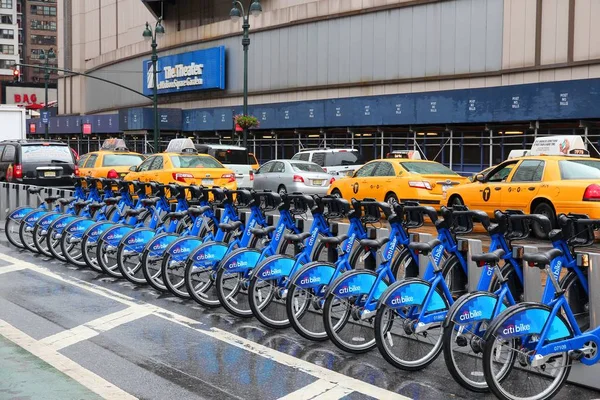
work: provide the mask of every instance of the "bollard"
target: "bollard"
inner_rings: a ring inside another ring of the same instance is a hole
[[[418,258],[419,260],[419,277],[424,278],[426,270],[429,263],[429,257],[419,254]],[[414,233],[412,237],[411,236],[411,241],[426,242],[433,240],[433,235],[426,233]]]
[[[542,279],[539,269],[529,267],[526,262],[522,261],[523,276],[524,282],[524,301],[533,302],[540,302],[542,299],[543,290]],[[513,246],[513,256],[518,259],[522,259],[523,254],[538,253],[539,251],[537,247],[528,245]]]
[[[4,182],[0,184],[0,220],[5,220],[6,218],[7,212],[9,211],[8,202],[8,186],[9,184]]]
[[[466,238],[458,238],[458,247],[465,256],[465,260],[467,261],[468,273],[468,291],[472,292],[476,291],[482,272],[482,268],[478,266],[475,262],[471,260],[471,255],[476,254],[483,254],[482,244],[481,240]]]

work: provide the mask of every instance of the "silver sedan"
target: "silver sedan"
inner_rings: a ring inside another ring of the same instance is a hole
[[[291,160],[274,160],[266,163],[254,174],[254,190],[270,190],[282,193],[288,193],[299,192],[307,194],[311,194],[326,195],[330,185],[335,178],[328,174],[317,164],[310,162]]]

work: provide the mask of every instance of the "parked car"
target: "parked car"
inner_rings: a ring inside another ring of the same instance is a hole
[[[196,144],[195,147],[198,152],[210,155],[216,159],[222,164],[228,168],[232,169],[235,173],[238,186],[240,189],[245,188],[253,188],[254,174],[254,165],[255,159],[250,157],[247,148],[229,145],[213,144]]]
[[[324,171],[319,165],[310,162],[291,160],[274,160],[264,164],[255,174],[254,187],[255,190],[270,190],[285,193],[301,192],[307,194],[311,194],[326,195],[330,185],[335,179]]]
[[[34,140],[17,140],[0,142],[0,181],[4,181],[32,185],[73,188],[73,177],[79,175],[79,169],[76,164],[74,155],[69,146],[65,143]]]
[[[302,150],[293,156],[292,160],[306,161],[315,163],[323,168],[325,172],[335,176],[342,176],[351,175],[364,164],[364,159],[358,150],[350,148],[344,149],[308,149]]]

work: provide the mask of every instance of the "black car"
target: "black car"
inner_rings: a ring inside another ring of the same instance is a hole
[[[73,176],[80,174],[73,153],[67,143],[33,140],[9,140],[0,142],[0,181],[42,186],[62,187],[66,188],[73,187]]]

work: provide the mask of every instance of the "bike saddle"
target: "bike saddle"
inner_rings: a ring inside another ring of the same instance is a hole
[[[301,242],[310,237],[310,233],[308,232],[303,232],[305,233],[295,234],[286,234],[284,235],[284,239],[288,240],[289,242],[294,243]]]
[[[62,197],[58,196],[50,196],[48,197],[47,197],[43,200],[47,203],[52,203],[60,199]]]
[[[89,205],[90,210],[97,210],[105,206],[107,204],[103,202],[95,202],[90,204]]]
[[[27,189],[30,194],[37,194],[41,192],[41,191],[45,189],[42,187],[32,187]]]
[[[178,220],[180,220],[185,217],[188,213],[184,211],[185,212],[170,212],[165,215],[165,219]]]
[[[118,197],[112,197],[104,199],[104,203],[107,205],[114,205],[118,203],[121,199],[122,197],[120,196],[116,196]]]
[[[543,269],[548,265],[550,265],[551,261],[557,257],[561,256],[563,254],[561,250],[557,249],[551,249],[543,253],[537,253],[527,254],[527,253],[523,255],[523,260],[528,262],[529,266],[533,267],[537,267]]]
[[[220,229],[225,232],[229,232],[233,231],[237,229],[243,225],[241,221],[234,221],[230,223],[221,223],[218,225],[219,229]]]
[[[142,205],[146,207],[155,206],[159,199],[160,198],[153,197],[155,198],[149,198],[143,199],[140,201]]]
[[[65,206],[72,202],[76,200],[74,197],[69,197],[71,198],[62,198],[58,199],[58,201],[61,205]]]
[[[476,254],[472,255],[471,259],[475,262],[481,267],[487,264],[492,265],[496,265],[502,258],[505,254],[505,251],[502,249],[496,249],[495,251],[481,254]]]
[[[187,210],[189,215],[195,217],[197,217],[203,214],[207,211],[211,209],[211,207],[209,206],[203,206],[201,207],[191,207]]]
[[[275,226],[267,226],[269,227],[261,228],[254,228],[250,229],[250,233],[256,237],[260,238],[268,236],[269,233],[273,232],[276,228]]]
[[[434,239],[430,241],[425,243],[418,242],[414,242],[409,244],[408,247],[414,251],[418,254],[422,254],[426,256],[430,254],[433,250],[433,249],[441,244],[441,241],[438,239]]]
[[[382,247],[389,241],[389,237],[384,237],[386,238],[376,239],[363,239],[359,241],[360,245],[363,247],[373,249],[378,249]]]
[[[81,200],[74,203],[73,202],[73,206],[79,208],[84,207],[91,203],[91,201],[85,200]]]
[[[348,237],[348,235],[339,235],[341,236],[327,237],[323,237],[319,240],[327,245],[330,245],[337,246],[343,243]]]
[[[141,213],[145,211],[144,209],[130,209],[124,212],[125,216],[130,217],[137,216],[141,214]]]

